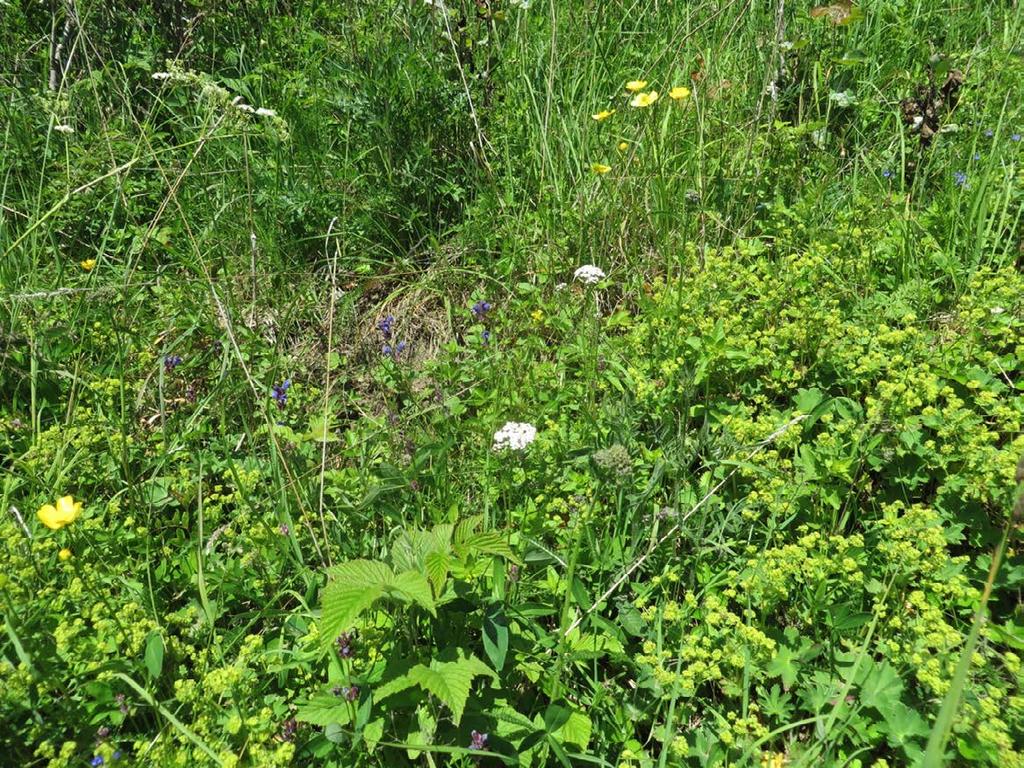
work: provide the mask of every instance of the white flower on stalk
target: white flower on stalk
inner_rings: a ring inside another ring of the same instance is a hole
[[[158,81],[167,80],[172,77],[171,73],[167,72],[156,72],[152,74],[152,78]]]
[[[523,450],[535,440],[537,431],[533,424],[513,422],[505,422],[505,425],[494,434],[493,450],[497,451],[506,450]]]
[[[595,284],[606,277],[605,272],[595,265],[585,265],[578,268],[574,274],[574,278],[588,285]]]
[[[262,107],[255,110],[257,111],[254,113],[259,116],[268,117],[275,117],[276,113],[274,110]]]
[[[53,127],[54,131],[64,134],[72,134],[75,130],[72,126],[64,124],[58,124]]]

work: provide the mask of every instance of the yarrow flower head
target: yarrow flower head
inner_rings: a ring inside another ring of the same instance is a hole
[[[272,396],[280,409],[284,408],[287,402],[287,392],[292,384],[291,379],[287,379],[281,383],[283,384],[272,386]]]
[[[505,423],[493,436],[493,450],[497,451],[508,450],[518,451],[526,449],[535,439],[537,432],[536,427],[529,423],[510,422]]]
[[[468,748],[473,751],[486,750],[488,739],[488,733],[481,733],[475,730],[471,730],[471,742]]]
[[[52,530],[57,530],[75,521],[80,515],[82,507],[82,502],[75,502],[71,494],[58,499],[55,505],[46,504],[37,511],[37,516],[44,525]]]
[[[471,310],[476,320],[480,321],[484,319],[487,313],[492,309],[492,305],[488,302],[484,300],[479,300],[472,306]]]
[[[574,274],[574,278],[588,285],[597,283],[606,277],[605,272],[595,265],[585,265],[578,268]]]

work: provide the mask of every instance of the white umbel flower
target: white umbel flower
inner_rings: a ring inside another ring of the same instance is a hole
[[[156,72],[152,74],[152,79],[159,81],[167,80],[172,77],[171,73],[167,72]]]
[[[255,114],[259,116],[266,117],[275,117],[276,113],[274,110],[266,108],[261,107],[256,110]]]
[[[523,450],[535,440],[537,432],[536,427],[528,423],[506,422],[504,426],[494,434],[493,450],[497,451],[506,450]]]
[[[585,265],[578,268],[573,275],[575,279],[589,285],[596,284],[606,276],[603,270],[594,265]]]
[[[66,124],[58,124],[53,127],[54,131],[64,134],[70,134],[74,133],[75,129],[71,126]]]

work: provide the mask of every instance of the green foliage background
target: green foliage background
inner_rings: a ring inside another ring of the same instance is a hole
[[[0,4],[0,531],[5,561],[0,576],[0,749],[16,765],[431,766],[935,766],[923,753],[944,701],[955,708],[945,765],[1024,765],[1022,561],[1014,515],[1024,451],[1021,103],[1024,16],[1017,2],[838,1],[819,19],[808,2],[618,0],[108,3],[71,0]],[[86,503],[81,519],[50,532],[33,512],[67,493]],[[537,439],[522,452],[492,451],[493,435],[507,420],[534,424]],[[635,109],[623,84],[641,78],[661,98]],[[580,265],[597,264],[608,277],[592,286],[572,277]],[[982,608],[977,645],[967,640]]]

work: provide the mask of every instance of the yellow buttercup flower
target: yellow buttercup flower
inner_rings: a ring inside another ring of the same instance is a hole
[[[633,80],[626,83],[625,88],[628,92],[634,93],[643,90],[647,85],[647,81],[643,80]]]
[[[532,319],[537,322],[542,321],[544,317],[544,312],[540,309],[535,309],[531,314]]]
[[[630,105],[637,108],[645,108],[651,105],[658,100],[659,96],[658,91],[652,91],[645,93],[637,93],[630,102]]]
[[[37,515],[44,525],[52,530],[57,530],[71,523],[78,518],[81,512],[82,502],[75,502],[70,494],[57,500],[56,505],[46,504],[38,510]]]
[[[618,144],[618,149],[623,152],[627,150],[629,146],[627,142],[623,141]]]
[[[675,100],[682,100],[687,98],[692,94],[689,88],[682,86],[678,86],[672,88],[669,92],[669,97]]]
[[[599,112],[592,115],[592,119],[596,121],[601,121],[605,120],[614,114],[616,110],[603,110]]]
[[[66,561],[72,557],[72,553],[70,549],[66,548],[63,548],[59,551],[58,556],[61,561]]]
[[[611,169],[611,167],[607,165],[599,163],[591,163],[591,170],[595,173],[601,175],[608,173]]]
[[[81,268],[86,271],[91,271],[95,267],[96,263],[96,259],[92,258],[81,261],[80,264]]]

